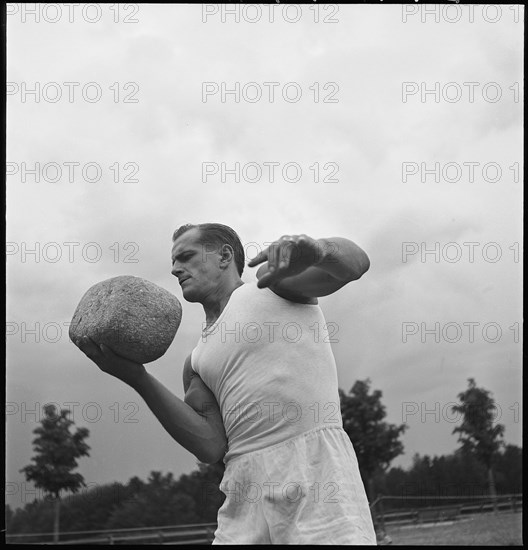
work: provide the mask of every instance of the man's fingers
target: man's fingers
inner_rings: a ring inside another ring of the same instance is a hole
[[[124,357],[114,352],[110,347],[105,344],[102,344],[98,347],[100,347],[101,352],[105,359],[108,359],[113,361],[121,359],[129,360]]]
[[[284,252],[284,243],[280,241],[276,241],[270,245],[268,253],[268,269],[271,271],[276,272],[279,267],[279,261],[281,257]]]
[[[286,269],[289,267],[294,247],[293,243],[287,243],[282,249],[280,257],[279,265],[279,269]]]
[[[266,248],[265,250],[261,252],[254,258],[248,262],[248,267],[253,267],[267,260],[268,260],[268,252],[269,248]]]
[[[92,340],[88,337],[83,337],[79,343],[79,347],[90,359],[94,360],[98,358],[101,354],[101,350],[99,346]]]
[[[100,344],[99,347],[102,355],[106,358],[111,358],[113,354],[114,355],[111,349],[107,346],[103,344]]]
[[[264,288],[269,286],[273,281],[276,275],[272,272],[267,272],[258,280],[257,285],[258,288]]]

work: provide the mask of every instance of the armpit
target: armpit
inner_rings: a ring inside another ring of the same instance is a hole
[[[183,382],[184,390],[186,393],[194,376],[198,376],[196,372],[192,369],[191,356],[190,354],[186,359],[184,364],[183,375]]]

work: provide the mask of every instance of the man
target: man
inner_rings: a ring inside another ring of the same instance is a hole
[[[108,347],[86,340],[82,349],[102,370],[119,378],[137,390],[171,436],[203,462],[213,463],[223,459],[226,465],[221,487],[227,498],[219,511],[214,543],[264,544],[268,543],[375,544],[376,540],[371,517],[354,450],[344,430],[340,413],[336,367],[325,321],[316,297],[332,294],[349,282],[359,279],[369,268],[369,258],[355,243],[343,238],[315,240],[305,235],[283,236],[249,262],[250,267],[262,264],[257,272],[258,283],[244,283],[241,279],[244,266],[243,247],[236,233],[229,227],[219,224],[184,225],[173,234],[172,273],[178,278],[185,300],[203,304],[206,320],[201,339],[185,362],[183,374],[185,397],[182,402],[147,372],[144,367],[117,356]]]

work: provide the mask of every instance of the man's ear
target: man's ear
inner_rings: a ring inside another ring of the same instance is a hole
[[[221,256],[220,263],[221,267],[226,267],[230,264],[234,257],[234,253],[232,248],[229,244],[224,244],[222,247],[221,252]]]

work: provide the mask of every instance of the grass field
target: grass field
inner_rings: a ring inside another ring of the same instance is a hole
[[[509,545],[522,545],[522,513],[501,512],[497,514],[489,513],[435,525],[387,527],[387,533],[392,540],[392,545]]]

